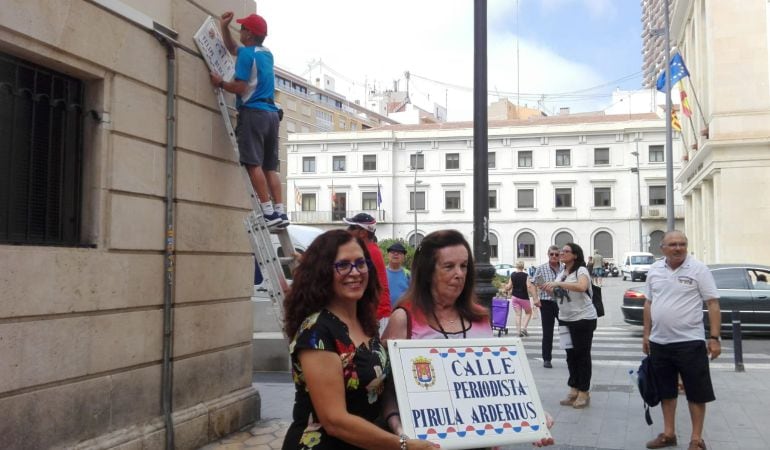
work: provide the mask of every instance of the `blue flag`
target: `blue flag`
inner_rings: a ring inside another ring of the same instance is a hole
[[[673,55],[670,64],[671,81],[670,86],[673,87],[676,82],[685,77],[689,76],[689,73],[681,56],[678,52]],[[659,76],[656,83],[656,88],[658,91],[665,92],[665,69]]]
[[[378,208],[379,208],[382,202],[381,190],[380,189],[380,185],[378,182],[377,193],[377,204]]]

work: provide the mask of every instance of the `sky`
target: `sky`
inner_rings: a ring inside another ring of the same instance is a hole
[[[472,114],[474,0],[257,0],[257,11],[268,22],[268,36],[264,44],[274,53],[276,65],[302,77],[308,76],[308,68],[319,61],[337,73],[338,92],[351,100],[364,97],[366,85],[391,90],[396,79],[403,91],[406,86],[404,72],[410,72],[410,96],[417,105],[426,108],[434,102],[448,107],[448,120],[471,120]],[[601,110],[610,105],[612,91],[617,88],[628,90],[641,89],[641,7],[637,0],[489,0],[487,17],[488,87],[491,102],[502,96],[534,108],[543,94],[546,113],[553,114],[561,107],[570,107],[573,112]]]

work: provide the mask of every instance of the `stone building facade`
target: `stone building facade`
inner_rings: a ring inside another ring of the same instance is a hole
[[[205,63],[197,56],[192,37],[207,15],[231,9],[240,17],[256,10],[252,0],[8,0],[0,9],[0,184],[0,350],[0,449],[89,448],[164,449],[167,419],[173,421],[175,448],[195,448],[257,419],[260,397],[252,386],[252,257],[242,221],[250,205],[214,99]],[[173,57],[150,30],[177,37]],[[162,398],[171,399],[170,408],[163,408]],[[166,218],[166,205],[171,205],[169,222]]]

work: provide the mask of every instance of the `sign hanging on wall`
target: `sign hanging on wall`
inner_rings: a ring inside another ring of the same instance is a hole
[[[232,57],[225,46],[219,28],[219,22],[209,15],[194,36],[194,40],[200,51],[209,69],[223,77],[223,79],[229,81],[233,79],[234,75],[234,62]]]
[[[551,436],[546,425],[546,419],[521,340],[512,337],[496,339],[432,340],[389,340],[388,345],[401,420],[405,434],[416,438],[439,443],[442,449],[464,449],[534,442]]]

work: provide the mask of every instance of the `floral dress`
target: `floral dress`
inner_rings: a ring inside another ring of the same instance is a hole
[[[328,435],[319,422],[309,395],[305,381],[303,370],[298,358],[299,350],[310,349],[322,350],[338,353],[342,367],[345,386],[345,398],[348,412],[373,422],[380,413],[380,401],[390,369],[389,361],[385,349],[377,336],[371,338],[367,346],[363,344],[357,348],[350,338],[347,326],[332,313],[325,309],[306,318],[289,346],[292,362],[293,379],[295,384],[295,401],[293,411],[293,421],[288,430],[282,446],[283,450],[339,450],[360,448]]]

